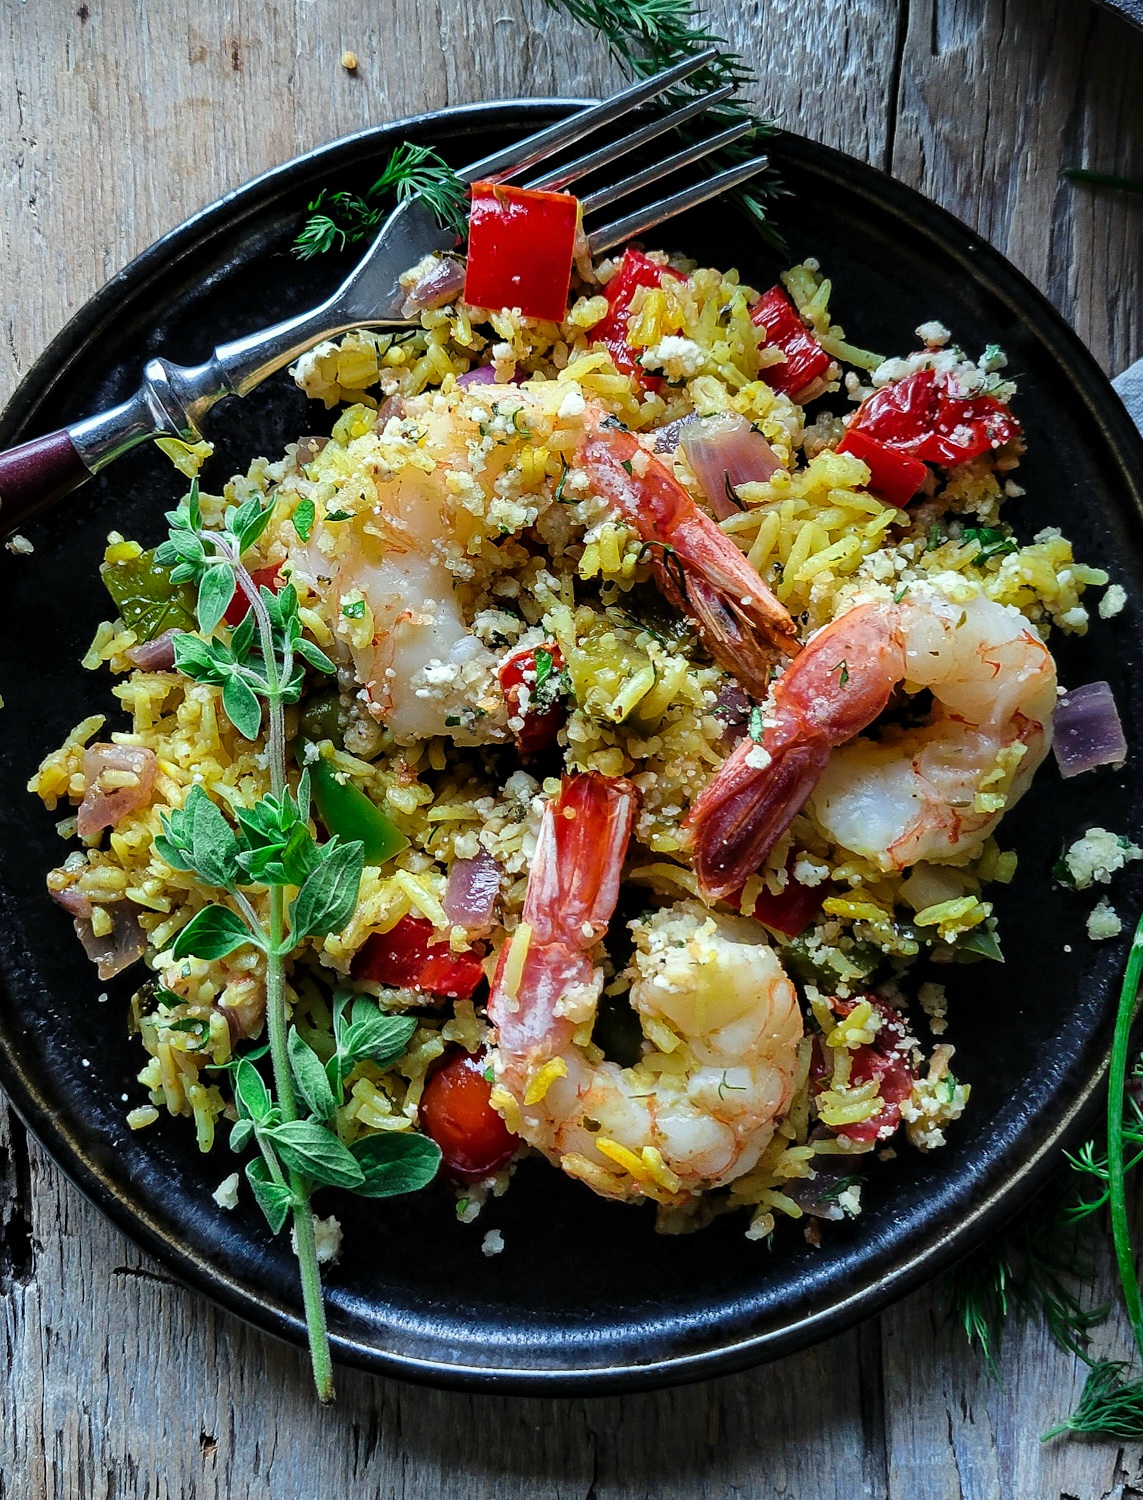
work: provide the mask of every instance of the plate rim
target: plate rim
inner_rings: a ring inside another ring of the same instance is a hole
[[[821,1341],[880,1311],[960,1259],[1019,1211],[1059,1163],[1059,1151],[1083,1130],[1097,1103],[1110,1052],[1110,1030],[1098,1066],[1084,1078],[1051,1132],[946,1233],[926,1241],[873,1280],[862,1278],[850,1294],[796,1320],[708,1348],[675,1353],[644,1363],[522,1369],[446,1362],[389,1351],[341,1333],[330,1334],[338,1362],[444,1389],[542,1395],[657,1389],[737,1371]],[[317,165],[382,149],[391,141],[421,134],[459,136],[482,129],[536,126],[591,101],[549,97],[487,101],[420,113],[364,129],[312,148],[234,188],[163,234],[112,277],[72,315],[30,367],[0,414],[0,445],[18,438],[31,412],[88,352],[125,291],[138,294],[216,229],[234,229]],[[164,1230],[143,1199],[115,1181],[52,1107],[23,1060],[8,1017],[13,1011],[5,977],[0,977],[7,1003],[0,1010],[0,1083],[18,1116],[72,1183],[131,1239],[196,1291],[264,1332],[305,1347],[304,1321],[294,1308],[241,1281]],[[1036,286],[972,228],[910,186],[832,147],[784,131],[777,134],[774,145],[816,169],[848,174],[846,183],[912,219],[922,206],[927,229],[947,221],[959,241],[945,248],[967,264],[980,251],[988,264],[985,278],[977,265],[973,277],[1032,300],[1071,359],[1076,392],[1126,471],[1132,449],[1137,472],[1143,475],[1143,440],[1103,371],[1069,324]],[[1138,486],[1129,486],[1124,503],[1140,503]]]

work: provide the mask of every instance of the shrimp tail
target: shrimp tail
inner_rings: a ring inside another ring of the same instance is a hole
[[[709,651],[759,697],[768,689],[771,663],[781,655],[791,656],[797,653],[796,623],[734,543],[698,505],[662,463],[648,453],[633,435],[616,428],[599,428],[585,441],[577,460],[598,494],[631,524],[651,551],[658,585],[674,603],[692,617]]]
[[[741,888],[747,878],[757,870],[810,796],[828,762],[831,747],[825,738],[791,726],[768,732],[762,747],[749,738],[741,742],[694,803],[685,821],[700,889],[707,898],[724,899]]]

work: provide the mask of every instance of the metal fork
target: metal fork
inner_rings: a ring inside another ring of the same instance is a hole
[[[202,364],[182,367],[158,356],[145,363],[140,390],[119,406],[0,453],[0,530],[11,531],[41,506],[77,487],[123,454],[149,439],[167,437],[193,442],[201,438],[203,420],[219,400],[243,395],[323,340],[358,327],[408,326],[415,321],[400,312],[406,296],[399,277],[429,253],[455,247],[456,235],[438,225],[429,210],[415,198],[396,207],[357,266],[332,297],[310,311],[221,346]],[[511,180],[544,163],[686,79],[718,55],[712,47],[469,166],[457,174],[466,182]],[[589,231],[591,253],[599,254],[747,180],[767,165],[766,157],[756,156]],[[662,114],[616,141],[526,180],[527,188],[563,189],[723,102],[734,91],[728,86],[700,96]],[[745,119],[581,200],[585,220],[679,169],[689,166],[751,131]]]

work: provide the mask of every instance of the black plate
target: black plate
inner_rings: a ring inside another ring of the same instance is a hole
[[[1143,0],[1097,0],[1103,6],[1138,26],[1143,27]]]
[[[524,1165],[510,1194],[463,1227],[443,1189],[387,1204],[333,1200],[346,1231],[343,1259],[328,1281],[330,1324],[339,1359],[451,1387],[547,1391],[650,1387],[730,1370],[809,1344],[882,1307],[967,1251],[1026,1199],[1056,1160],[1060,1140],[1088,1114],[1105,1060],[1123,943],[1092,947],[1082,933],[1087,902],[1053,887],[1048,873],[1062,842],[1095,820],[1117,830],[1140,828],[1139,792],[1130,777],[1103,772],[1063,785],[1050,763],[1003,830],[1022,857],[1017,883],[997,896],[1007,962],[953,970],[948,979],[958,1073],[973,1084],[972,1106],[944,1149],[927,1158],[908,1148],[871,1172],[861,1219],[827,1229],[822,1249],[809,1249],[796,1226],[784,1226],[772,1251],[745,1239],[740,1215],[684,1239],[653,1236],[649,1212],[608,1204],[539,1163]],[[170,1120],[137,1135],[124,1128],[122,1094],[137,1102],[141,1051],[124,1036],[129,975],[101,991],[63,915],[44,896],[43,873],[62,856],[52,820],[23,788],[39,760],[84,715],[112,704],[107,678],[88,675],[77,664],[107,606],[95,569],[110,528],[154,542],[179,480],[159,455],[138,452],[30,528],[34,557],[0,556],[0,681],[7,731],[0,742],[0,912],[7,938],[0,960],[0,1082],[54,1159],[123,1229],[185,1280],[268,1331],[302,1339],[295,1262],[282,1241],[271,1239],[249,1204],[228,1216],[209,1197],[234,1164],[224,1147],[207,1161],[196,1152],[187,1122]],[[876,171],[821,146],[783,135],[772,152],[793,195],[779,209],[795,257],[815,254],[834,276],[836,314],[861,345],[903,352],[917,323],[939,317],[972,350],[1000,341],[1019,375],[1030,455],[1020,475],[1029,495],[1008,511],[1025,536],[1053,523],[1065,528],[1081,557],[1109,567],[1139,599],[1143,445],[1097,366],[1039,293],[953,217]],[[396,140],[432,140],[459,163],[550,120],[566,105],[536,102],[460,109],[375,130],[319,150],[259,179],[175,230],[111,282],[51,344],[0,420],[5,445],[123,398],[152,352],[191,363],[214,344],[316,301],[341,273],[331,260],[302,267],[286,253],[307,200],[320,184],[367,183]],[[206,478],[217,480],[320,424],[323,416],[282,377],[218,413],[210,429],[221,450]],[[1058,648],[1064,682],[1111,679],[1133,744],[1143,723],[1138,612],[1132,607],[1117,621]],[[758,287],[772,283],[779,264],[730,208],[707,207],[663,237],[709,264],[735,264]],[[504,1232],[504,1253],[486,1259],[479,1241],[492,1226]],[[1136,893],[1127,883],[1116,895],[1127,912]]]

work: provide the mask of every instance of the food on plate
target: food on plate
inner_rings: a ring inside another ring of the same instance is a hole
[[[424,309],[410,331],[353,333],[304,355],[293,377],[334,415],[330,437],[305,437],[209,494],[194,483],[166,538],[110,536],[102,567],[113,604],[84,662],[112,670],[120,717],[92,714],[44,762],[31,785],[79,843],[47,879],[106,980],[140,962],[131,1018],[147,1056],[135,1125],[162,1109],[191,1118],[204,1151],[228,1122],[242,1144],[259,1129],[312,1179],[379,1195],[424,1180],[440,1161],[466,1223],[530,1155],[610,1199],[655,1202],[663,1231],[697,1228],[725,1210],[746,1209],[749,1236],[854,1213],[877,1155],[938,1147],[967,1104],[938,966],[1000,958],[989,887],[1018,875],[1001,823],[1050,751],[1058,689],[1049,636],[1087,630],[1086,589],[1109,581],[1036,518],[1014,477],[1024,440],[999,349],[971,361],[936,323],[921,326],[915,352],[888,360],[852,344],[830,316],[831,283],[808,261],[759,294],[736,275],[636,247],[591,266],[567,195],[478,191],[467,270],[436,256],[405,278]],[[255,1083],[276,961],[292,1017],[286,1046],[307,1117],[283,1125]],[[1068,771],[1123,760],[1122,729],[1100,688],[1068,696]],[[276,1189],[257,1165],[246,1175],[269,1216]],[[318,1170],[306,1122],[334,1144]],[[429,1138],[416,1171],[400,1143]],[[1001,513],[1018,504],[1023,542]]]

